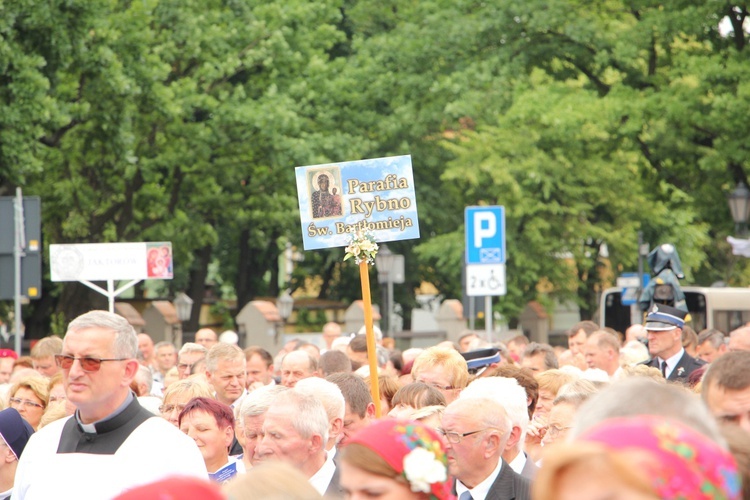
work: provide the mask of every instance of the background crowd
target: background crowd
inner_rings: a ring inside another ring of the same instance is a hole
[[[476,332],[467,332],[456,341],[401,352],[376,329],[378,374],[369,373],[365,334],[344,334],[337,323],[326,324],[320,345],[295,338],[276,354],[255,346],[239,348],[236,337],[201,329],[193,341],[178,347],[135,332],[121,316],[95,310],[72,321],[64,338],[49,337],[36,342],[29,357],[17,358],[12,351],[0,351],[0,373],[5,408],[0,414],[0,490],[16,498],[41,498],[75,492],[79,498],[381,498],[535,499],[750,498],[741,481],[750,475],[750,325],[726,334],[715,330],[692,332],[685,312],[657,304],[643,322],[620,334],[585,320],[569,329],[567,348],[531,342],[523,335],[492,345]],[[370,394],[370,376],[377,376],[380,416]]]

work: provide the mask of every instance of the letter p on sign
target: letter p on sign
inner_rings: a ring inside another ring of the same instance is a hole
[[[489,207],[469,207],[465,208],[466,264],[504,264],[506,259],[504,206],[491,206]]]

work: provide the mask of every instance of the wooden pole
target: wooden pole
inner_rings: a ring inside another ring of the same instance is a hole
[[[381,410],[379,389],[378,376],[376,345],[373,327],[373,320],[369,278],[369,270],[367,262],[364,260],[359,264],[363,299],[367,345],[368,361],[370,372],[370,388],[375,410],[376,419],[381,417]]]

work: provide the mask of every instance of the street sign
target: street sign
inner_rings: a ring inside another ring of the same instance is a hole
[[[621,294],[621,304],[627,306],[637,304],[639,287],[642,288],[648,284],[650,278],[648,274],[643,274],[642,278],[642,282],[639,281],[638,274],[634,272],[630,272],[626,273],[622,273],[616,280],[616,285],[622,289]]]
[[[23,196],[22,200],[23,210],[23,253],[21,259],[21,293],[23,297],[34,300],[41,298],[42,292],[41,199],[37,196]],[[0,300],[13,300],[15,293],[15,263],[14,250],[16,243],[15,234],[14,197],[0,197]]]
[[[468,296],[497,296],[506,294],[506,285],[505,264],[489,264],[471,265],[466,265],[466,292]]]
[[[504,206],[490,206],[488,207],[466,207],[465,214],[466,260],[466,264],[505,264],[506,258]]]

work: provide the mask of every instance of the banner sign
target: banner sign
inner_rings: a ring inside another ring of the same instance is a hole
[[[308,250],[346,246],[349,241],[349,233],[359,230],[370,230],[377,242],[383,242],[419,238],[418,219],[411,160],[410,155],[300,167],[295,168],[304,248]]]
[[[70,244],[50,244],[51,281],[82,281],[169,279],[173,279],[173,267],[171,242],[134,242],[130,243]]]

